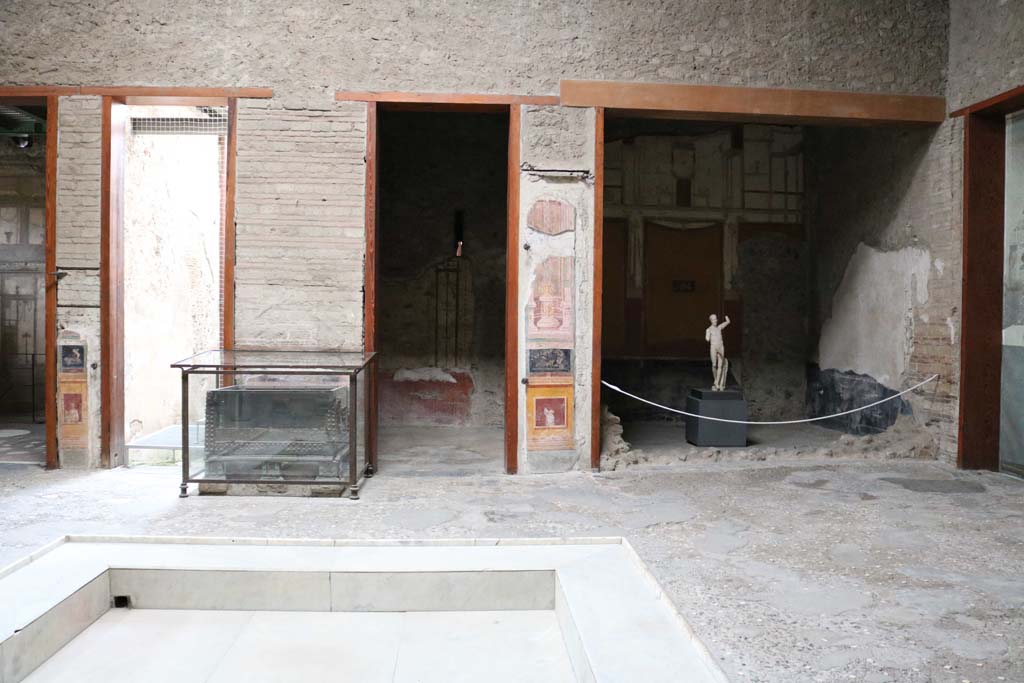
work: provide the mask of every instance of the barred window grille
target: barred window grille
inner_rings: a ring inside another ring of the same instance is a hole
[[[135,135],[227,135],[227,107],[199,107],[188,109],[196,115],[189,116],[131,117],[131,132]]]

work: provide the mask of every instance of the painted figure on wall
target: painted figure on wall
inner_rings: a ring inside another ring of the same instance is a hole
[[[72,394],[63,394],[63,424],[80,424],[82,420],[81,408],[82,404],[82,395],[77,393]]]
[[[535,422],[535,427],[540,428],[563,428],[567,426],[566,419],[566,399],[561,397],[536,398],[535,413],[536,417]]]
[[[710,326],[706,329],[705,338],[710,344],[710,356],[713,373],[713,390],[720,391],[724,390],[727,382],[729,362],[726,358],[723,339],[721,331],[731,323],[729,317],[725,315],[725,321],[719,325],[716,314],[709,315]]]

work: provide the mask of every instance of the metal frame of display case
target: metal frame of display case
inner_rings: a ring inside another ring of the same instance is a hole
[[[365,478],[371,478],[375,472],[374,464],[368,455],[364,457],[365,466],[360,473],[358,465],[358,373],[375,366],[375,352],[252,350],[230,349],[218,349],[201,352],[170,365],[181,370],[182,474],[179,497],[188,497],[187,484],[262,484],[324,486],[337,484],[353,500],[359,499],[359,490]],[[189,375],[218,375],[218,386],[221,377],[234,374],[292,376],[347,376],[349,401],[348,422],[348,478],[331,481],[304,479],[285,479],[281,480],[225,477],[222,481],[192,476],[190,470],[189,417]],[[323,363],[303,364],[284,360],[305,354],[311,358],[328,354],[350,354],[362,358],[358,364],[339,364]],[[261,356],[281,355],[281,362],[247,362],[243,359],[237,362],[203,363],[196,360],[214,354],[242,355],[246,353]]]

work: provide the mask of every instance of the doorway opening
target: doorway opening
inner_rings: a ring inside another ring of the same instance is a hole
[[[47,465],[47,418],[46,401],[53,396],[47,389],[47,325],[48,307],[46,303],[48,222],[47,215],[47,171],[49,142],[47,132],[48,98],[0,98],[0,261],[0,464]]]
[[[721,330],[729,364],[726,386],[742,388],[751,420],[784,420],[829,413],[830,404],[812,405],[820,378],[814,373],[815,334],[811,215],[807,204],[804,153],[808,129],[800,126],[645,118],[609,114],[604,129],[603,271],[601,364],[603,379],[660,404],[684,409],[691,389],[710,389],[714,380],[706,334],[713,314]],[[617,446],[673,457],[687,447],[682,416],[641,403],[603,387],[604,423],[621,422],[624,441]],[[828,447],[841,433],[811,424],[769,428],[750,426],[748,446],[813,448]]]
[[[419,110],[381,104],[377,116],[377,180],[378,278],[376,294],[376,331],[379,356],[379,453],[388,471],[460,470],[492,473],[501,470],[505,447],[506,331],[509,113],[507,107],[490,107],[485,110]]]
[[[226,211],[226,177],[229,110],[226,103],[196,105],[123,105],[123,150],[119,161],[121,174],[120,251],[123,283],[122,302],[123,346],[123,427],[129,464],[168,464],[179,461],[181,445],[181,393],[179,373],[169,364],[207,349],[223,348]],[[213,376],[204,376],[196,382],[214,382]],[[198,446],[203,435],[194,434]]]

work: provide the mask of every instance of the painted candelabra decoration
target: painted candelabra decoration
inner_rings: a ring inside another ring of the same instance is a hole
[[[722,331],[731,321],[727,315],[723,323],[718,324],[718,317],[712,313],[709,317],[710,324],[705,333],[705,338],[708,342],[713,373],[713,383],[712,390],[721,391],[725,390],[728,376],[729,363],[726,357]]]
[[[548,347],[571,348],[573,341],[573,258],[568,256],[548,256],[537,268],[531,289],[530,300],[527,306],[527,335],[530,348]]]

